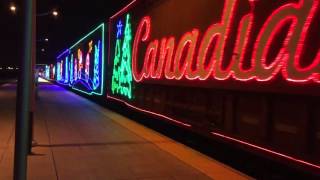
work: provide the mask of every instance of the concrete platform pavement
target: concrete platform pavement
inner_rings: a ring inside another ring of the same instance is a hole
[[[56,179],[63,180],[89,180],[93,179],[110,180],[116,179],[151,180],[175,180],[238,179],[251,179],[251,178],[206,156],[136,123],[125,117],[95,104],[90,101],[54,85],[46,84],[40,86],[40,90],[35,117],[35,138],[39,144],[33,150],[34,154],[28,158],[28,180],[52,180]],[[0,180],[12,179],[14,136],[15,85],[6,85],[0,88]]]

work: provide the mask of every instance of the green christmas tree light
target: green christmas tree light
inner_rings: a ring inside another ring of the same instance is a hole
[[[114,94],[119,94],[120,87],[119,84],[119,80],[120,76],[119,71],[121,55],[121,40],[117,38],[116,42],[115,51],[114,63],[113,68],[112,85],[111,87],[113,95]]]
[[[125,96],[130,99],[132,99],[132,79],[133,81],[132,74],[131,65],[132,49],[131,45],[132,39],[132,33],[130,20],[130,16],[129,13],[126,17],[126,22],[125,27],[122,48],[121,46],[122,24],[120,20],[117,26],[118,29],[115,51],[115,52],[112,81],[111,89],[113,94],[119,94]]]

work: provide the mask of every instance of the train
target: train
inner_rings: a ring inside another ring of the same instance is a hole
[[[57,55],[56,64],[47,67],[46,76],[60,85],[100,100],[106,103],[115,102],[135,111],[154,117],[158,120],[174,124],[191,132],[236,146],[265,157],[275,159],[302,169],[320,172],[320,87],[320,40],[318,23],[320,19],[320,1],[316,0],[191,0],[135,0],[84,36],[80,40]]]

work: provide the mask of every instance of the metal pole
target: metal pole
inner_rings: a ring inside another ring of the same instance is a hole
[[[28,143],[28,128],[29,123],[28,121],[30,105],[30,98],[29,100],[31,80],[30,78],[32,61],[32,26],[33,6],[34,1],[30,0],[24,0],[24,15],[24,47],[23,58],[21,64],[21,70],[19,74],[18,85],[17,97],[16,108],[16,118],[15,141],[14,164],[14,180],[25,180],[27,177],[27,165]]]
[[[28,154],[32,154],[32,144],[34,137],[33,138],[34,132],[34,121],[35,101],[35,74],[36,54],[36,10],[36,0],[32,0],[33,2],[32,21],[32,51],[31,49],[32,56],[31,71],[30,78],[31,82],[30,93],[30,101],[29,120],[29,133],[28,138],[29,136]]]

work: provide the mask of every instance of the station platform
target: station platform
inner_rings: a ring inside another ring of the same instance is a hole
[[[69,180],[73,179],[80,180],[178,180],[195,180],[218,179],[224,180],[243,179],[252,179],[252,178],[234,169],[198,152],[135,122],[123,116],[98,105],[86,99],[53,84],[46,83],[39,86],[39,97],[37,101],[35,115],[34,137],[38,144],[33,149],[33,155],[28,157],[28,180]],[[13,172],[14,132],[16,84],[5,84],[0,87],[0,180],[12,179]]]

